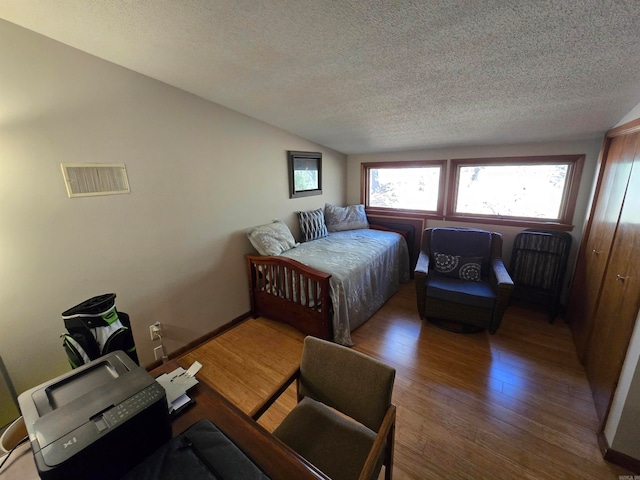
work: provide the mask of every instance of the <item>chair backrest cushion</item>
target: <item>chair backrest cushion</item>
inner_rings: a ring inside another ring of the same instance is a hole
[[[431,231],[430,250],[429,254],[432,259],[435,252],[439,253],[464,257],[482,257],[482,270],[484,276],[488,273],[489,264],[491,253],[492,233],[488,231],[483,230],[459,228],[433,228]]]
[[[300,369],[299,393],[304,396],[308,396],[338,410],[361,423],[377,433],[390,404],[395,376],[395,369],[377,360],[349,348],[310,336],[305,338]]]

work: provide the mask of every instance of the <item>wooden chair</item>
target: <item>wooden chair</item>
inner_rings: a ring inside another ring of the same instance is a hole
[[[396,408],[391,402],[391,398],[395,376],[395,369],[361,353],[331,342],[309,336],[305,338],[300,368],[294,374],[288,384],[297,379],[298,403],[272,434],[334,480],[377,479],[382,466],[385,465],[385,479],[390,480],[392,475]],[[277,397],[276,393],[254,417],[259,417]]]

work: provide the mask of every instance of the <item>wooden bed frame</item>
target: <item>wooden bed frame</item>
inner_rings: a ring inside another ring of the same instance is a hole
[[[332,306],[329,281],[332,275],[311,268],[295,260],[284,257],[252,255],[246,254],[251,304],[251,315],[255,318],[261,316],[292,325],[306,335],[311,335],[332,341]],[[303,296],[300,292],[310,292]],[[294,293],[287,296],[286,292]]]
[[[292,325],[306,335],[311,335],[333,341],[333,326],[332,319],[333,307],[330,295],[330,274],[312,268],[290,258],[278,256],[265,256],[246,254],[251,303],[251,315],[255,318],[261,316]],[[385,217],[368,217],[372,229],[393,231],[403,236],[407,242],[410,258],[410,274],[413,278],[413,272],[420,248],[420,236],[424,227],[423,219],[383,216]],[[301,296],[301,291],[311,292],[307,295]]]

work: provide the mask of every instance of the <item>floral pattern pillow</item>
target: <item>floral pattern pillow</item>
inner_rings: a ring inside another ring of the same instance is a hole
[[[364,208],[364,205],[352,205],[345,207],[340,207],[329,204],[325,204],[324,216],[327,228],[329,232],[344,231],[349,230],[370,228],[368,222]]]
[[[435,267],[436,272],[442,275],[467,281],[481,281],[481,273],[482,257],[467,257],[451,255],[435,252],[434,251]]]
[[[271,256],[276,256],[298,245],[286,224],[280,221],[276,221],[272,223],[256,227],[247,234],[250,241],[260,255]]]

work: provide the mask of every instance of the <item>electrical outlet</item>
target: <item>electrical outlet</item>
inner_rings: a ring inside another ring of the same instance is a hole
[[[154,356],[155,360],[159,360],[163,358],[164,354],[164,347],[161,345],[154,348]]]
[[[155,323],[149,326],[150,336],[150,337],[152,341],[161,339],[160,334],[161,336],[162,330],[162,326],[160,322],[155,322]]]

